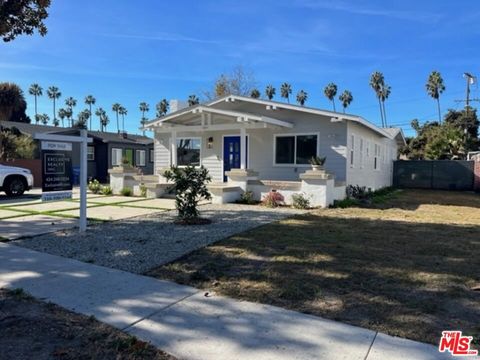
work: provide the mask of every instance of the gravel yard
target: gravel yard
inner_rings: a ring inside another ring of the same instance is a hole
[[[75,230],[67,230],[35,237],[12,241],[13,244],[48,253],[72,258],[83,261],[136,273],[143,273],[150,269],[172,261],[195,250],[238,233],[297,214],[303,211],[286,208],[270,209],[258,206],[229,204],[227,205],[206,205],[201,207],[202,216],[213,220],[211,225],[190,226],[174,225],[173,221],[176,215],[176,211],[163,212],[116,222],[96,225],[89,228],[86,234],[81,235]]]

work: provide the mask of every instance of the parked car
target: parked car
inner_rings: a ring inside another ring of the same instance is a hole
[[[24,168],[0,165],[0,191],[4,191],[8,196],[21,196],[26,191],[30,190],[33,186],[33,176],[30,170]]]

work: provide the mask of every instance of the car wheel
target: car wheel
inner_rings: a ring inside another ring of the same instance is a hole
[[[22,196],[26,189],[26,184],[25,180],[19,177],[15,177],[11,179],[7,179],[5,189],[5,193],[9,196]]]

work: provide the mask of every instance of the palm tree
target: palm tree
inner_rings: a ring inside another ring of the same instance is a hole
[[[142,113],[142,118],[145,118],[145,112],[149,112],[149,104],[148,104],[145,102],[141,102],[139,105],[139,109]]]
[[[120,108],[122,107],[121,104],[117,103],[114,103],[112,106],[112,111],[115,112],[116,116],[117,131],[119,134],[119,119],[118,117]]]
[[[335,97],[337,93],[337,85],[333,83],[329,83],[324,89],[324,94],[331,102],[332,100],[333,107],[333,111],[336,111],[335,102]]]
[[[271,100],[272,100],[276,92],[276,90],[272,85],[268,85],[265,90],[265,94],[268,99]]]
[[[77,120],[73,126],[73,127],[81,129],[87,129],[87,122],[90,116],[88,108],[78,113],[77,118]]]
[[[188,97],[188,106],[193,106],[198,105],[200,101],[199,102],[199,98],[195,95],[193,94]]]
[[[346,112],[346,108],[350,105],[353,100],[353,97],[351,92],[347,90],[343,90],[345,91],[339,96],[339,100],[341,101],[343,107],[343,111],[344,113]]]
[[[54,123],[56,119],[56,100],[60,98],[61,97],[61,93],[58,88],[54,86],[50,86],[47,90],[47,96],[51,99],[53,100],[53,119]]]
[[[370,86],[374,91],[378,99],[379,105],[382,124],[382,127],[384,127],[385,123],[382,105],[381,98],[382,89],[385,83],[384,82],[384,75],[380,72],[377,71],[371,74],[369,86],[370,84]]]
[[[40,121],[41,121],[43,125],[47,125],[50,119],[48,115],[44,113],[45,114],[41,114],[39,115]]]
[[[53,121],[53,125],[56,127],[58,127],[60,123],[58,119],[55,118]]]
[[[64,120],[67,116],[67,112],[64,108],[60,108],[58,111],[58,115],[60,118],[62,122],[62,127],[64,127]]]
[[[84,100],[85,104],[89,106],[90,115],[91,113],[92,115],[92,104],[93,106],[96,102],[96,98],[91,95],[87,95]],[[90,116],[89,128],[91,131],[92,126],[91,121],[92,116]]]
[[[302,106],[304,106],[305,103],[308,98],[308,94],[304,90],[300,90],[297,94],[296,99],[298,103]]]
[[[107,114],[101,107],[94,111],[96,116],[97,114],[100,125],[100,127],[101,131],[105,131],[108,123],[108,119]],[[104,120],[106,117],[107,119],[106,124]]]
[[[67,97],[69,98],[65,99],[65,103],[67,107],[67,116],[70,122],[70,126],[73,126],[73,119],[72,121],[73,113],[73,107],[75,107],[77,103],[76,99],[75,99],[72,97]]]
[[[73,125],[73,112],[71,108],[67,108],[66,110],[65,108],[65,113],[67,118],[69,121],[69,127],[72,127]]]
[[[125,121],[124,120],[126,114],[127,116],[127,109],[125,107],[121,106],[119,110],[119,114],[122,116],[122,130],[124,133],[125,129],[124,125]]]
[[[288,104],[289,102],[289,97],[292,92],[291,85],[285,82],[281,86],[281,97],[287,99]]]
[[[385,125],[386,128],[387,126],[387,120],[385,106],[385,102],[388,98],[391,92],[391,86],[385,84],[381,87],[380,94],[380,99],[382,103],[383,114]]]
[[[255,88],[251,90],[250,97],[252,98],[256,98],[254,99],[260,98],[261,95],[259,90]]]
[[[37,106],[37,97],[43,95],[43,90],[41,86],[39,84],[35,83],[31,85],[29,89],[29,94],[34,96],[35,102],[35,121],[38,125],[39,119],[38,120]]]
[[[437,101],[438,114],[439,120],[440,125],[442,121],[441,117],[440,100],[439,101],[440,96],[446,88],[442,77],[439,71],[433,71],[429,76],[426,85],[427,94]]]
[[[162,99],[156,106],[157,113],[157,117],[161,117],[166,115],[168,111],[169,105],[168,101],[166,99]]]
[[[100,123],[101,122],[102,131],[106,131],[107,130],[107,126],[109,123],[109,118],[107,114],[105,112],[101,117]]]

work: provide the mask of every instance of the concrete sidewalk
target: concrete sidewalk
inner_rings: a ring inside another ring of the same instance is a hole
[[[257,359],[370,359],[416,359],[420,360],[451,359],[449,355],[439,354],[435,346],[392,337],[372,331],[275,307],[208,295],[198,289],[73,260],[0,243],[0,287],[22,288],[34,296],[86,315],[93,315],[99,320],[124,330],[182,359],[202,360],[211,359]]]

